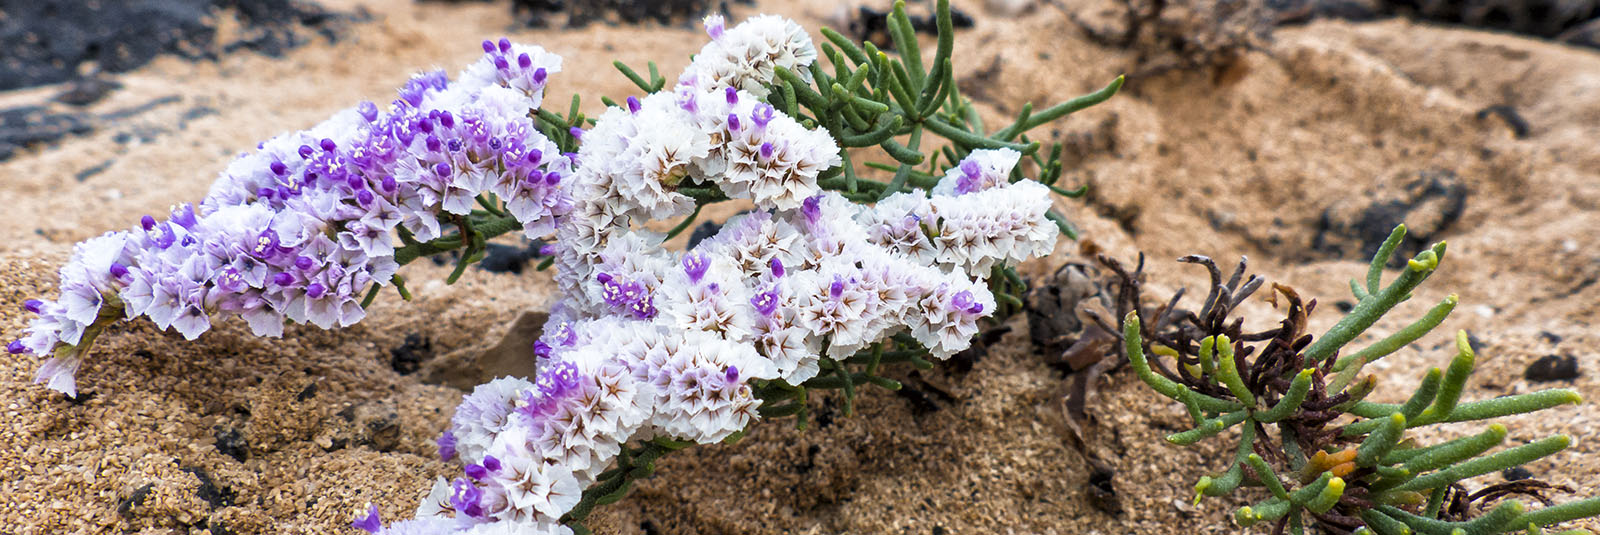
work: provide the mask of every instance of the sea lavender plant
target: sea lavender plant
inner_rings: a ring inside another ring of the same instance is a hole
[[[1493,423],[1477,434],[1427,446],[1405,435],[1408,429],[1529,413],[1582,401],[1573,390],[1554,389],[1471,402],[1460,401],[1476,359],[1465,331],[1456,334],[1455,355],[1444,369],[1432,368],[1405,402],[1397,404],[1366,401],[1380,382],[1375,375],[1361,375],[1365,366],[1416,341],[1442,322],[1458,302],[1451,294],[1414,323],[1359,350],[1339,353],[1392,308],[1410,298],[1414,289],[1436,270],[1446,251],[1442,242],[1410,259],[1397,279],[1383,287],[1382,274],[1406,232],[1400,225],[1372,259],[1365,281],[1350,281],[1357,305],[1321,337],[1305,334],[1315,300],[1305,304],[1293,289],[1275,284],[1272,290],[1287,301],[1287,316],[1279,328],[1259,333],[1243,333],[1241,320],[1228,314],[1263,283],[1258,277],[1244,278],[1244,262],[1225,283],[1214,263],[1200,256],[1180,260],[1206,265],[1211,273],[1210,291],[1199,314],[1180,312],[1175,299],[1146,325],[1135,311],[1126,315],[1122,335],[1127,356],[1141,379],[1156,391],[1185,405],[1195,428],[1166,437],[1174,445],[1192,444],[1238,428],[1238,440],[1225,472],[1201,478],[1195,486],[1197,504],[1203,496],[1228,496],[1243,487],[1265,487],[1267,497],[1233,512],[1239,526],[1271,525],[1274,533],[1305,533],[1308,527],[1332,533],[1475,535],[1522,531],[1539,534],[1544,527],[1579,518],[1600,515],[1600,497],[1527,511],[1519,500],[1494,501],[1513,495],[1529,496],[1550,505],[1545,495],[1556,488],[1533,479],[1491,485],[1469,494],[1459,482],[1545,458],[1569,446],[1570,438],[1561,434],[1487,454],[1506,439],[1507,428]],[[1146,352],[1172,360],[1170,366]]]
[[[545,88],[561,59],[535,46],[485,40],[484,56],[452,82],[442,71],[417,75],[385,109],[365,102],[309,130],[277,136],[229,165],[203,202],[79,244],[61,273],[60,298],[26,303],[38,317],[9,351],[47,356],[37,380],[69,394],[95,337],[113,322],[143,316],[192,340],[228,316],[241,316],[258,336],[280,336],[287,321],[329,328],[356,323],[384,285],[410,298],[396,268],[424,256],[460,249],[452,283],[495,236],[518,231],[531,238],[554,236],[541,268],[553,266],[560,294],[543,334],[528,352],[538,365],[534,378],[498,377],[464,397],[439,445],[441,456],[462,462],[463,477],[436,483],[414,519],[384,527],[374,507],[354,526],[382,533],[579,533],[592,507],[616,500],[665,453],[693,444],[736,440],[755,419],[792,416],[804,427],[809,390],[841,389],[850,413],[857,386],[899,387],[879,367],[903,361],[924,368],[969,346],[981,320],[1018,312],[1023,284],[1013,264],[1049,253],[1070,227],[1052,208],[1051,192],[1079,195],[1053,186],[1061,172],[1059,145],[1045,155],[1025,132],[1111,97],[1122,82],[1035,113],[1026,105],[1015,122],[989,134],[954,82],[951,10],[939,2],[937,51],[926,69],[902,4],[887,18],[900,58],[823,30],[829,42],[817,47],[798,23],[762,15],[730,28],[716,15],[704,21],[710,40],[670,89],[652,64],[647,78],[616,64],[644,92],[587,119],[575,95],[565,117],[541,107]],[[687,252],[668,251],[662,244],[690,225],[705,204],[740,198],[754,208]],[[879,147],[893,176],[886,182],[858,176],[849,148]],[[683,218],[665,235],[645,229],[649,221]],[[925,132],[949,141],[926,154],[921,149]],[[1036,164],[1039,179],[1025,179],[1018,164],[1025,156]]]

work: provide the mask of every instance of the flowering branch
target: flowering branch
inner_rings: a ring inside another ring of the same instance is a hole
[[[924,369],[969,347],[981,321],[998,321],[1019,310],[1026,286],[1012,266],[1050,253],[1071,227],[1050,207],[1061,167],[1059,145],[1043,156],[1025,131],[1112,96],[1122,81],[1033,115],[1028,106],[1012,125],[990,134],[955,84],[950,6],[937,4],[938,46],[926,70],[902,3],[888,16],[899,58],[830,33],[819,50],[798,23],[762,15],[729,29],[718,15],[705,20],[710,40],[671,87],[652,64],[647,78],[616,64],[646,95],[614,101],[596,118],[585,117],[575,95],[564,117],[542,107],[545,87],[561,59],[534,46],[484,41],[484,56],[452,82],[442,71],[417,75],[384,110],[366,102],[308,130],[278,136],[228,166],[204,201],[79,244],[62,272],[61,296],[56,302],[28,301],[37,318],[10,352],[49,355],[36,378],[73,395],[75,374],[96,335],[111,322],[143,316],[192,340],[226,317],[241,316],[258,336],[281,336],[285,323],[310,323],[326,329],[354,324],[386,284],[409,297],[397,268],[425,256],[460,250],[451,283],[482,258],[488,240],[516,231],[553,242],[541,250],[561,294],[541,337],[528,351],[538,364],[535,378],[498,377],[464,397],[439,445],[442,457],[462,461],[463,477],[437,483],[413,519],[385,527],[373,511],[355,526],[388,533],[577,532],[593,507],[620,499],[662,454],[694,444],[736,440],[756,418],[791,416],[804,428],[811,389],[841,390],[850,415],[860,388],[900,388],[881,367],[904,362]],[[736,198],[755,206],[688,251],[668,251],[663,242],[690,227],[704,206]],[[858,176],[848,147],[878,147],[894,172],[888,183]],[[1017,164],[1031,157],[1046,182],[1026,178]],[[679,220],[666,235],[645,230],[648,223]]]

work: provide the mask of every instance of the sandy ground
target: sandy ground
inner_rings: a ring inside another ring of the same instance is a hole
[[[1147,252],[1153,295],[1203,284],[1203,272],[1173,262],[1180,254],[1249,255],[1257,272],[1323,301],[1312,331],[1331,326],[1348,278],[1362,272],[1358,237],[1349,230],[1373,202],[1401,198],[1417,177],[1437,177],[1466,198],[1454,221],[1435,201],[1411,212],[1408,221],[1421,233],[1451,242],[1444,266],[1403,310],[1412,317],[1452,291],[1463,303],[1437,333],[1379,365],[1391,399],[1448,358],[1449,332],[1466,328],[1486,344],[1468,398],[1477,399],[1567,385],[1600,401],[1600,336],[1594,319],[1600,304],[1600,54],[1502,35],[1387,21],[1361,24],[1330,22],[1279,30],[1274,41],[1246,55],[1224,75],[1176,72],[1137,81],[1134,89],[1065,123],[1053,136],[1075,136],[1087,150],[1063,180],[1092,185],[1090,202],[1059,201],[1089,240],[1122,259]],[[228,323],[191,344],[140,321],[114,328],[78,376],[85,400],[74,402],[30,383],[37,357],[1,360],[0,533],[349,533],[354,511],[376,502],[390,518],[412,511],[432,478],[457,470],[433,456],[433,441],[462,392],[393,371],[391,355],[412,334],[430,343],[433,367],[470,364],[523,312],[548,308],[549,276],[471,272],[453,287],[441,284],[446,269],[422,262],[404,269],[418,299],[410,304],[385,294],[359,327],[334,332],[294,328],[281,340],[252,339],[241,323]],[[844,419],[835,400],[819,399],[813,429],[800,433],[786,422],[758,424],[743,442],[675,453],[625,501],[598,511],[591,524],[601,533],[1222,533],[1234,531],[1224,515],[1245,501],[1186,502],[1195,478],[1217,468],[1214,449],[1170,447],[1158,439],[1185,423],[1181,407],[1149,393],[1127,373],[1103,378],[1089,446],[1113,467],[1124,515],[1102,514],[1084,496],[1089,470],[1061,432],[1061,378],[1029,346],[1021,319],[999,347],[967,374],[935,370],[918,379],[952,395],[922,413],[893,393],[874,392],[859,399],[857,416]],[[277,60],[240,53],[206,64],[162,59],[120,78],[127,87],[91,109],[104,112],[175,95],[178,101],[0,163],[0,330],[9,340],[24,328],[23,299],[53,293],[54,271],[76,241],[199,197],[235,153],[279,132],[306,127],[361,99],[385,101],[413,70],[436,65],[453,71],[476,57],[480,39],[502,35],[543,45],[567,58],[552,88],[552,103],[572,93],[625,97],[633,86],[608,66],[612,58],[676,73],[703,39],[694,27],[594,27],[572,31],[511,28],[503,6],[364,1],[377,16],[336,46],[318,42]],[[980,102],[993,124],[1028,101],[1051,102],[1092,89],[1130,67],[1131,55],[1090,44],[1066,14],[1095,6],[1060,1],[1014,17],[978,14],[978,26],[959,35],[958,70],[984,88]],[[1593,404],[1507,421],[1515,442],[1568,432],[1577,445],[1529,468],[1581,496],[1600,495],[1600,419]],[[1576,355],[1583,376],[1571,383],[1532,384],[1521,375],[1528,363],[1546,354]],[[761,2],[761,9],[786,14],[814,29],[835,11],[830,1]],[[1502,119],[1476,114],[1490,105],[1511,105],[1530,125],[1521,139]],[[1026,267],[1037,276],[1074,257],[1077,245],[1063,241],[1056,255]],[[43,101],[55,87],[0,95],[0,106]],[[1270,306],[1256,298],[1244,310],[1271,322]],[[364,0],[334,0],[328,6],[348,10]],[[1389,330],[1409,319],[1398,316],[1378,325]]]

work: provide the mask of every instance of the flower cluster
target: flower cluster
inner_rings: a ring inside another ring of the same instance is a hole
[[[72,396],[76,391],[74,375],[95,335],[116,319],[146,316],[162,329],[172,328],[191,340],[227,316],[241,316],[258,336],[279,336],[287,320],[326,328],[351,325],[365,317],[361,297],[371,286],[389,284],[397,268],[395,233],[425,242],[442,236],[445,226],[470,213],[482,195],[500,199],[530,237],[548,234],[572,205],[562,180],[573,174],[571,159],[534,128],[528,113],[539,105],[548,75],[560,70],[559,58],[536,47],[515,45],[504,39],[483,43],[485,55],[452,84],[442,71],[422,74],[409,81],[386,112],[369,102],[341,112],[312,129],[279,135],[229,164],[200,205],[179,205],[163,221],[146,215],[136,227],[81,242],[60,272],[60,297],[55,301],[29,300],[25,307],[37,315],[24,338],[8,344],[8,352],[49,355],[36,379]]]
[[[110,322],[142,316],[193,339],[225,316],[242,316],[257,335],[278,336],[288,321],[330,328],[363,319],[364,295],[393,282],[405,248],[474,239],[473,222],[514,220],[529,237],[555,236],[542,253],[551,256],[561,294],[542,335],[530,350],[538,365],[535,378],[497,378],[466,395],[438,444],[441,456],[463,463],[462,477],[437,483],[414,519],[383,526],[375,509],[354,525],[385,534],[568,533],[561,521],[617,461],[629,442],[713,443],[734,437],[761,415],[757,387],[801,385],[835,363],[888,339],[914,341],[936,359],[968,348],[981,320],[998,310],[988,279],[995,267],[1050,253],[1058,230],[1045,216],[1051,205],[1048,187],[1013,173],[1021,154],[1011,149],[973,150],[930,190],[899,191],[868,207],[820,186],[819,179],[842,164],[841,145],[822,127],[810,128],[766,101],[779,68],[807,78],[818,51],[798,23],[761,15],[730,29],[715,15],[705,21],[711,39],[672,87],[609,108],[591,123],[558,124],[580,142],[577,153],[564,153],[534,122],[549,76],[560,70],[560,58],[532,46],[484,41],[484,56],[452,83],[441,71],[414,76],[385,110],[366,102],[308,130],[277,136],[230,164],[200,204],[176,206],[164,221],[146,216],[137,227],[82,242],[61,272],[61,297],[25,305],[40,316],[10,351],[50,355],[38,379],[68,394],[88,342]],[[671,252],[647,223],[688,214],[713,193],[754,206],[689,251]]]
[[[995,299],[985,280],[993,265],[1048,254],[1055,244],[1057,228],[1044,217],[1050,203],[1048,188],[1036,182],[1009,180],[1020,154],[1007,149],[975,151],[931,193],[918,190],[897,194],[869,208],[817,187],[817,174],[840,163],[839,146],[825,130],[809,130],[761,100],[757,91],[777,63],[802,68],[816,57],[807,37],[781,18],[759,17],[728,31],[714,16],[707,24],[714,39],[687,70],[679,87],[608,109],[583,136],[572,186],[573,211],[558,227],[551,247],[563,296],[535,347],[539,372],[532,380],[501,377],[466,396],[441,442],[441,455],[460,457],[466,473],[452,482],[438,481],[416,520],[393,524],[382,533],[483,532],[511,522],[527,533],[565,532],[559,522],[629,441],[659,438],[709,444],[729,438],[759,416],[751,385],[773,380],[795,385],[817,376],[822,358],[842,359],[898,333],[908,334],[941,359],[968,347],[982,317],[995,313]],[[678,190],[691,185],[715,186],[731,198],[750,199],[757,209],[727,221],[718,234],[679,254],[663,248],[663,235],[641,229],[645,222],[688,214],[696,202]]]

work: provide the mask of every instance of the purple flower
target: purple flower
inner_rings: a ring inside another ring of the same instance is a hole
[[[780,278],[784,277],[785,273],[784,265],[779,258],[775,257],[770,260],[769,264],[772,275],[776,278]]]
[[[738,368],[735,366],[729,365],[725,372],[724,378],[727,383],[731,384],[736,382],[740,377]]]
[[[173,210],[169,217],[170,221],[177,223],[184,228],[192,230],[197,225],[198,221],[192,204],[184,203]]]
[[[441,460],[448,461],[452,459],[456,456],[456,447],[457,441],[453,433],[447,430],[436,440],[436,442]]]
[[[21,340],[14,340],[8,344],[6,348],[9,354],[21,354],[29,351],[27,347],[23,344]]]
[[[563,362],[553,370],[550,376],[559,388],[559,392],[564,393],[569,391],[579,385],[581,376],[576,367],[570,362]]]
[[[729,114],[727,121],[728,125],[728,129],[733,132],[737,132],[741,130],[741,125],[740,120],[737,114]]]
[[[821,217],[820,208],[821,194],[806,198],[802,204],[802,213],[809,225],[816,225]]]
[[[685,254],[681,262],[683,267],[691,282],[696,283],[700,282],[709,267],[706,257],[702,254],[696,253]]]
[[[955,294],[951,299],[952,308],[974,314],[982,313],[983,305],[977,302],[973,295],[970,291],[964,290]]]
[[[703,22],[706,31],[708,35],[713,41],[720,40],[724,34],[725,30],[725,20],[720,14],[713,14],[706,17]]]
[[[278,234],[273,230],[269,228],[259,233],[251,249],[251,253],[258,258],[265,259],[269,258],[276,254],[280,244],[280,240]]]
[[[490,473],[494,473],[499,471],[501,467],[500,461],[491,455],[485,455],[482,464],[485,469]]]
[[[350,524],[354,527],[374,534],[382,530],[382,524],[380,519],[378,507],[374,504],[371,504],[367,515],[363,518],[359,518]]]
[[[750,301],[757,311],[766,316],[772,316],[776,311],[779,301],[779,295],[778,290],[774,289],[766,292],[760,292],[753,296]]]
[[[728,87],[724,89],[726,102],[731,105],[737,103],[739,99],[738,92],[734,87]]]
[[[636,114],[640,111],[642,107],[639,99],[633,96],[629,96],[626,100],[627,107],[630,112]]]
[[[238,270],[231,267],[229,267],[216,277],[214,282],[217,288],[230,293],[238,293],[243,291],[248,285]]]
[[[481,501],[483,492],[468,480],[461,478],[457,478],[452,483],[453,492],[450,501],[455,510],[469,517],[477,518],[483,516]]]
[[[842,276],[836,275],[833,281],[830,285],[829,291],[830,297],[836,300],[842,296],[845,286],[845,282]]]
[[[140,223],[142,228],[147,231],[152,230],[156,226],[157,222],[151,215],[145,215],[141,217]]]
[[[568,133],[575,139],[581,139],[583,133],[583,129],[577,126],[573,126],[569,128]]]
[[[29,299],[24,302],[24,308],[28,311],[35,314],[39,314],[44,303],[40,300],[36,299]]]
[[[760,157],[764,160],[771,160],[774,148],[771,142],[763,142],[759,148]]]
[[[488,470],[483,466],[479,464],[467,464],[464,468],[464,472],[466,475],[474,480],[481,481],[488,477]]]
[[[763,129],[774,119],[774,109],[771,105],[763,103],[755,107],[751,117],[755,125],[758,130]]]
[[[372,122],[377,119],[379,111],[375,105],[369,101],[364,101],[357,105],[357,112],[368,122]]]

